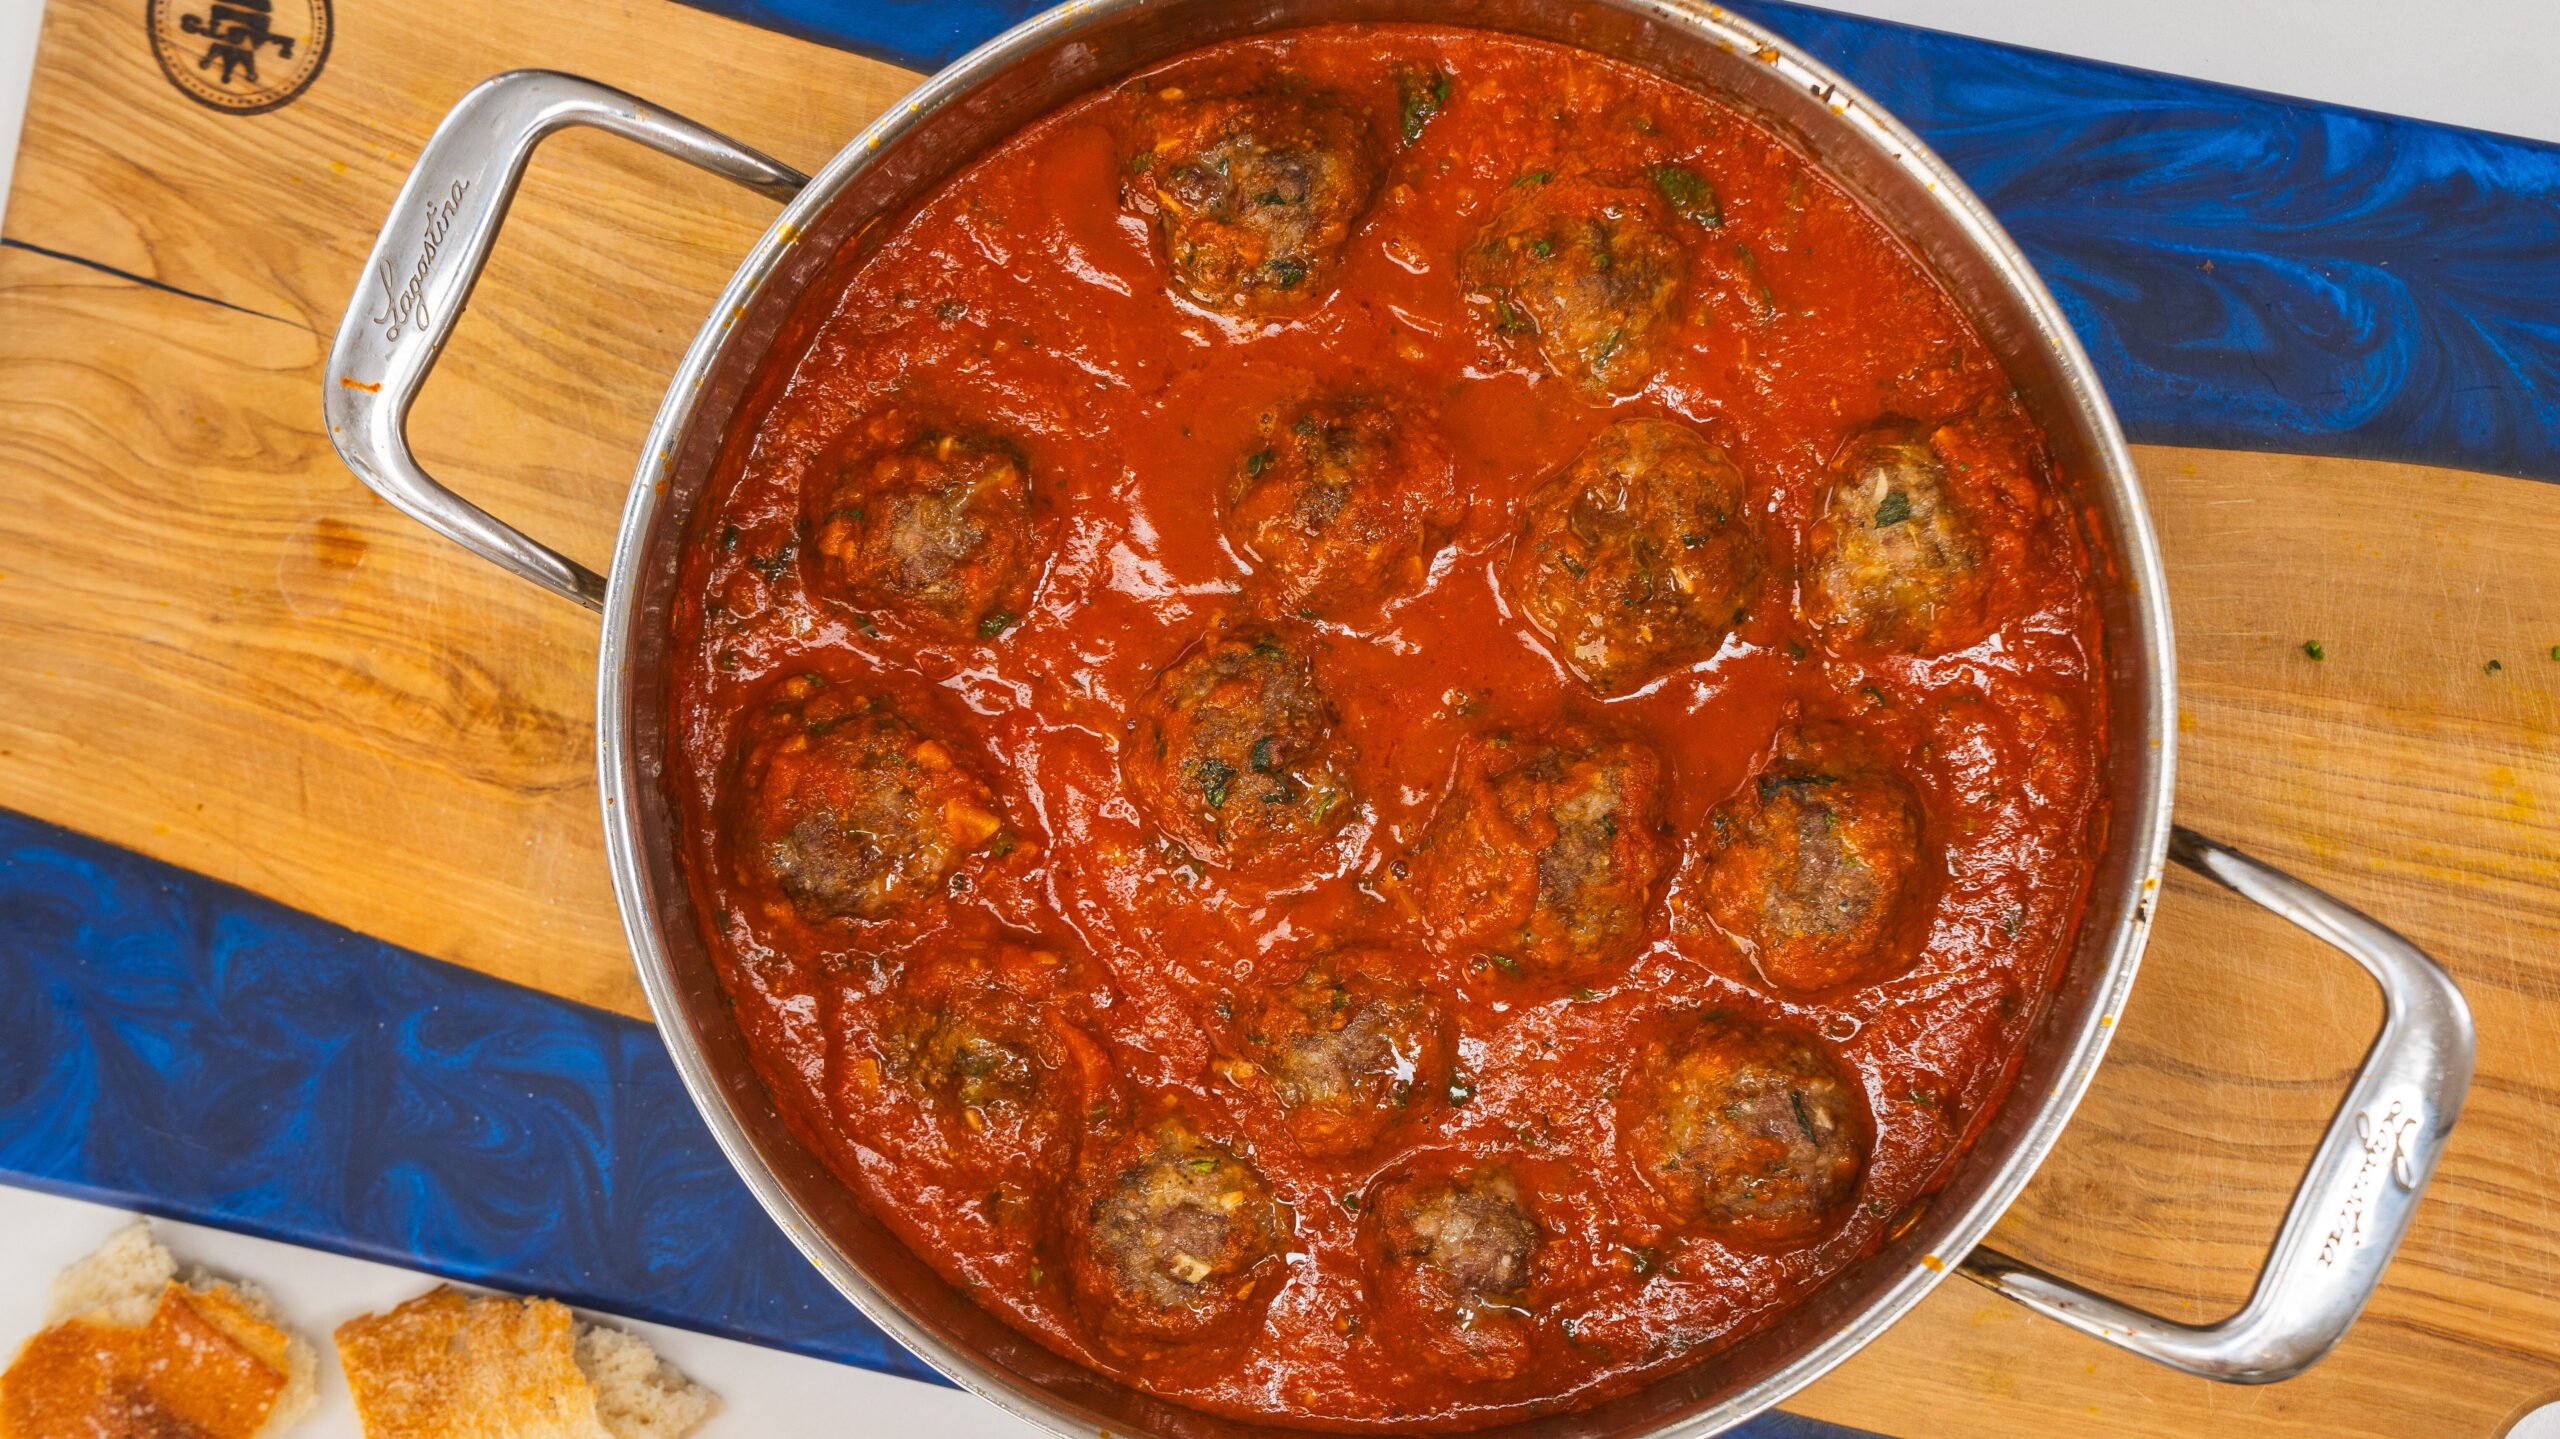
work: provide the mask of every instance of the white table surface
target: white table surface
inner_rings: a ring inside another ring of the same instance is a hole
[[[2266,90],[2560,142],[2560,0],[2431,0],[2421,16],[2402,0],[1866,0],[1829,0],[1831,8]],[[803,1434],[1020,1436],[1031,1430],[959,1393],[682,1331],[630,1324],[685,1370],[722,1394],[727,1406],[706,1437]],[[291,1322],[317,1338],[356,1314],[392,1305],[424,1289],[429,1281],[405,1270],[163,1221],[157,1231],[182,1260],[256,1282],[274,1295]],[[126,1216],[95,1206],[0,1186],[0,1353],[34,1330],[52,1274],[96,1247]],[[0,0],[0,194],[5,196],[32,67],[42,0]],[[323,1360],[321,1412],[298,1436],[351,1439],[355,1432],[343,1379],[332,1359]],[[2560,1439],[2560,1409],[2529,1416],[2510,1439]],[[528,56],[524,63],[574,67],[575,56]]]

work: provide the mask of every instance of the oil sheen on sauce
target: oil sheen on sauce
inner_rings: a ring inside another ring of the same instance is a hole
[[[2089,567],[2010,383],[1937,282],[1869,213],[1773,133],[1715,100],[1576,50],[1430,27],[1326,27],[1221,44],[1075,102],[1001,144],[844,255],[805,299],[744,411],[690,540],[673,652],[674,792],[690,833],[689,881],[757,1064],[793,1128],[909,1246],[983,1306],[1060,1353],[1186,1405],[1275,1424],[1453,1430],[1590,1405],[1731,1345],[1874,1247],[1942,1178],[2001,1095],[2082,910],[2106,719]],[[1526,498],[1616,418],[1680,421],[1731,456],[1766,563],[1756,599],[1713,657],[1604,698],[1566,668],[1502,587]],[[1543,968],[1479,943],[1437,945],[1405,864],[1452,785],[1461,751],[1571,722],[1634,738],[1660,758],[1662,874],[1633,951],[1595,966]],[[1258,88],[1323,93],[1365,116],[1384,168],[1338,268],[1289,315],[1244,319],[1203,309],[1175,290],[1148,213],[1138,114],[1154,95]],[[811,920],[748,861],[740,760],[777,695],[879,696],[985,781],[998,825],[931,893],[875,918]],[[1352,754],[1349,806],[1318,853],[1278,873],[1246,874],[1186,851],[1134,802],[1123,766],[1155,677],[1216,634],[1246,638],[1280,624],[1313,654]],[[1819,993],[1780,987],[1707,902],[1719,804],[1779,782],[1778,735],[1799,722],[1854,730],[1908,784],[1919,814],[1914,900],[1878,973]],[[850,433],[901,413],[1006,437],[1029,477],[1037,579],[1020,608],[953,636],[850,605],[815,583],[810,490]],[[1742,1022],[1813,1038],[1844,1074],[1873,1142],[1853,1195],[1819,1232],[1772,1243],[1683,1221],[1637,1160],[1635,1096],[1699,1026]],[[1446,448],[1463,513],[1425,569],[1373,613],[1306,619],[1283,607],[1224,525],[1221,499],[1294,405],[1345,389],[1388,398]],[[1594,403],[1557,378],[1466,285],[1459,259],[1526,185],[1674,175],[1687,267],[1674,324],[1642,389]],[[1850,437],[1894,416],[1961,429],[1949,482],[2006,517],[1982,528],[1986,607],[1975,635],[1937,654],[1843,640],[1809,620],[1805,554]],[[1278,1237],[1225,1327],[1189,1335],[1116,1326],[1078,1285],[1078,1234],[1166,1116],[1260,1175]],[[1253,1017],[1320,955],[1357,947],[1438,1009],[1440,1051],[1411,1060],[1385,1130],[1365,1146],[1303,1143],[1254,1057]],[[1381,1198],[1434,1179],[1492,1175],[1537,1233],[1525,1281],[1456,1322],[1381,1279]],[[1007,1102],[902,1083],[923,1047],[967,1046],[934,1022],[958,990],[997,994],[1018,1030]],[[1471,1362],[1467,1322],[1501,1353]]]

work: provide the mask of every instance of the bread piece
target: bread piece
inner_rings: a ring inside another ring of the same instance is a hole
[[[174,1257],[151,1237],[147,1223],[138,1220],[56,1278],[49,1293],[48,1327],[29,1339],[0,1381],[0,1434],[12,1439],[49,1439],[53,1435],[178,1433],[210,1439],[273,1439],[296,1424],[315,1404],[316,1357],[310,1345],[277,1325],[265,1297],[253,1289],[199,1277],[181,1283]]]
[[[625,1332],[603,1326],[581,1325],[577,1339],[576,1358],[579,1368],[596,1389],[598,1418],[614,1439],[684,1439],[702,1426],[720,1407],[717,1397],[663,1360],[644,1340]]]
[[[684,1439],[717,1409],[717,1398],[659,1359],[646,1343],[621,1331],[579,1324],[567,1308],[551,1300],[468,1296],[446,1285],[383,1313],[348,1321],[335,1335],[366,1439]]]

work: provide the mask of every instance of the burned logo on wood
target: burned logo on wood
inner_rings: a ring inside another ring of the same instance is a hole
[[[149,0],[147,24],[155,56],[164,73],[181,92],[212,109],[239,115],[264,113],[292,101],[315,81],[327,59],[333,25],[330,0]]]

